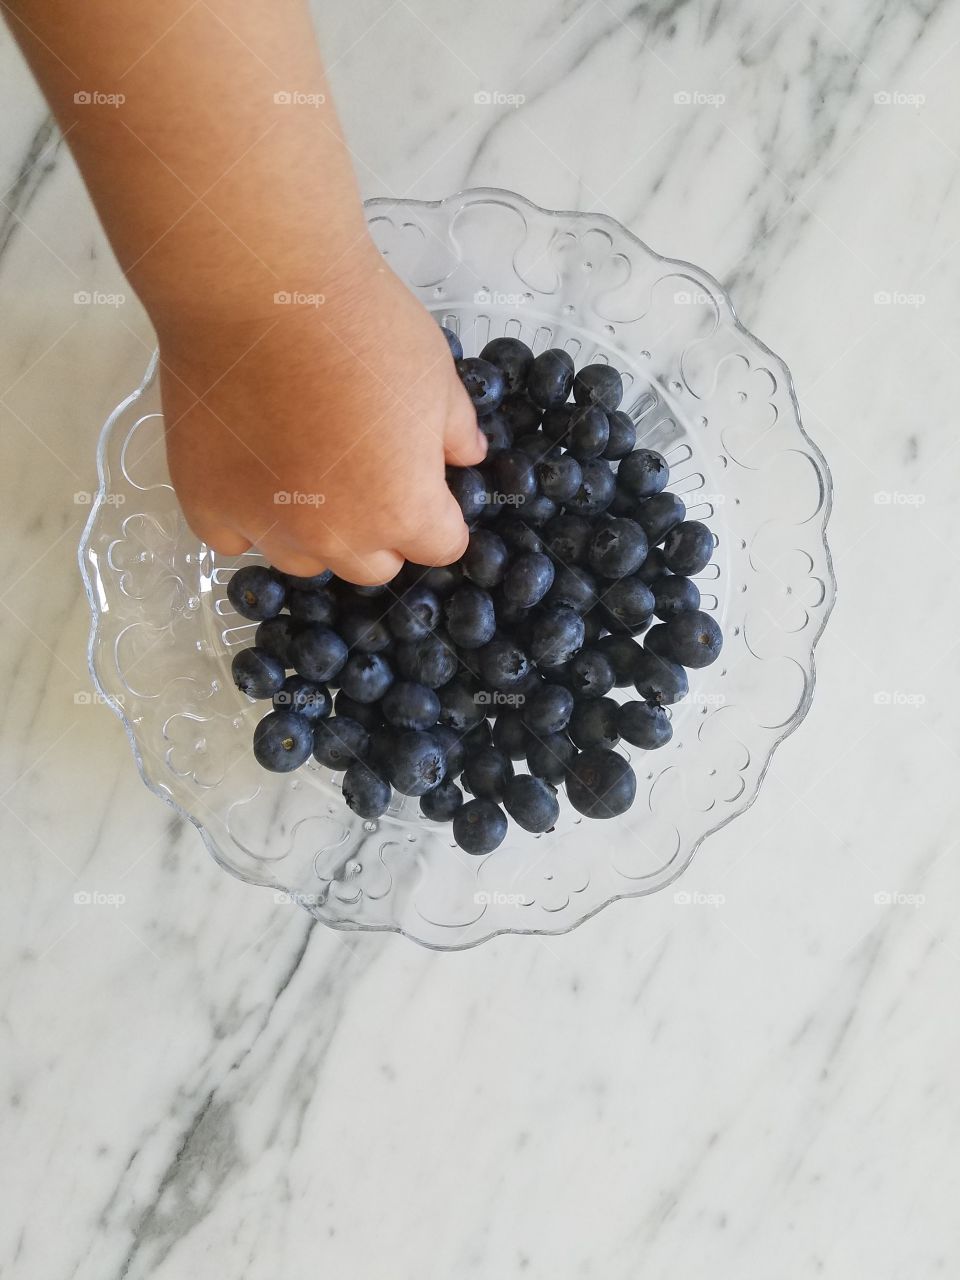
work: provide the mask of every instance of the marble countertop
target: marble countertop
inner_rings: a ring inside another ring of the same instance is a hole
[[[85,704],[87,611],[75,562],[101,421],[140,378],[152,337],[118,272],[71,161],[9,39],[0,42],[5,127],[0,147],[0,411],[4,570],[0,589],[5,717],[0,785],[4,1196],[0,1274],[21,1280],[173,1280],[189,1274],[291,1280],[313,1277],[539,1277],[925,1280],[960,1270],[955,1201],[960,1173],[958,857],[957,607],[947,599],[956,558],[960,248],[960,9],[943,3],[624,4],[593,0],[457,7],[424,0],[313,6],[365,193],[436,197],[470,184],[509,186],[544,206],[609,211],[659,251],[701,264],[728,285],[743,321],[791,364],[806,426],[829,457],[837,492],[831,535],[841,596],[818,653],[819,687],[809,719],[779,751],[755,806],[703,846],[684,884],[721,905],[678,905],[671,894],[617,904],[562,939],[498,938],[469,953],[436,956],[398,937],[337,934],[221,872],[195,835],[140,785],[121,726],[104,708]],[[115,901],[75,905],[82,889]]]

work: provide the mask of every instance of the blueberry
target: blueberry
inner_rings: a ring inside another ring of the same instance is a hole
[[[264,620],[256,629],[254,640],[255,646],[276,658],[287,668],[293,667],[293,662],[291,648],[293,639],[300,628],[298,623],[289,616],[281,615],[275,618]]]
[[[261,766],[275,772],[289,772],[299,767],[309,758],[313,745],[313,726],[303,717],[293,711],[271,711],[259,721],[254,732],[253,749],[255,757]]]
[[[394,787],[404,795],[419,796],[430,790],[442,781],[446,772],[446,762],[442,748],[436,737],[426,732],[409,731],[397,734],[391,745],[390,778]]]
[[[309,682],[299,675],[291,675],[285,679],[281,687],[273,696],[273,708],[278,711],[293,711],[312,723],[329,716],[332,708],[332,700],[326,687]]]
[[[496,629],[496,616],[492,598],[487,591],[470,584],[464,584],[447,599],[444,607],[449,635],[455,644],[467,649],[478,648],[492,640]]]
[[[576,403],[580,405],[596,405],[607,411],[617,411],[623,397],[623,381],[618,371],[609,365],[600,363],[584,366],[576,375],[573,385],[573,393]]]
[[[290,650],[293,666],[299,674],[316,683],[327,683],[340,672],[348,657],[347,645],[337,633],[320,623],[308,623],[294,636]]]
[[[333,705],[333,716],[354,720],[365,728],[369,733],[382,726],[382,716],[379,704],[359,702],[349,696],[344,690],[340,689],[335,695]]]
[[[227,585],[228,599],[238,613],[251,620],[260,621],[277,616],[284,606],[286,591],[284,584],[266,566],[253,564],[241,567],[234,572]]]
[[[608,442],[602,456],[608,460],[618,460],[623,458],[635,449],[637,434],[636,427],[629,415],[620,409],[608,413]]]
[[[446,482],[460,508],[465,522],[469,525],[474,524],[484,512],[487,504],[487,485],[481,472],[471,467],[447,467]]]
[[[521,507],[529,499],[535,497],[537,486],[534,460],[528,454],[516,449],[498,451],[491,461],[490,465],[495,491],[494,498],[498,505]]]
[[[669,476],[669,467],[664,457],[655,450],[641,448],[632,452],[621,460],[617,473],[617,480],[619,485],[637,499],[649,498],[665,489]]]
[[[616,488],[616,482],[614,474],[606,462],[599,458],[591,458],[581,462],[582,478],[580,487],[575,495],[566,504],[568,511],[586,516],[594,516],[605,510],[611,504]]]
[[[475,753],[494,747],[491,726],[485,718],[480,724],[467,731],[463,736],[464,756],[464,767]]]
[[[448,597],[463,581],[463,575],[460,566],[456,564],[441,566],[421,566],[408,561],[406,567],[412,575],[408,585],[422,585],[442,598]]]
[[[463,793],[454,781],[446,780],[420,797],[420,809],[425,818],[438,822],[449,822],[456,816],[463,803]]]
[[[609,578],[620,578],[636,573],[647,556],[648,547],[646,535],[641,527],[635,521],[621,517],[608,520],[598,526],[590,542],[587,553],[589,566],[599,575]]]
[[[528,399],[527,395],[508,395],[501,404],[500,410],[514,436],[521,435],[535,431],[540,427],[542,416],[542,411]]]
[[[372,602],[364,608],[355,608],[341,619],[338,624],[338,630],[351,651],[366,653],[384,653],[392,648],[394,640],[383,613],[382,605]]]
[[[477,798],[498,801],[502,799],[508,782],[514,773],[513,765],[509,756],[495,747],[491,746],[469,753],[462,775],[465,787]]]
[[[373,703],[382,698],[394,680],[392,665],[380,654],[353,653],[348,659],[339,674],[339,685],[349,696],[362,703]]]
[[[653,496],[638,504],[634,517],[644,529],[651,546],[663,541],[669,532],[683,521],[686,513],[685,505],[678,496],[670,492],[662,492]]]
[[[569,404],[561,404],[545,410],[542,421],[542,435],[555,446],[566,444],[573,414],[576,410],[576,406]]]
[[[575,408],[570,417],[566,440],[567,447],[571,455],[581,462],[587,460],[600,457],[607,447],[609,436],[609,423],[606,412],[597,405],[587,404]]]
[[[444,754],[445,764],[445,779],[455,779],[461,773],[466,757],[466,750],[463,738],[460,733],[444,724],[439,724],[430,730],[431,735],[439,744]]]
[[[611,502],[605,513],[614,516],[623,516],[632,518],[638,501],[631,496],[622,486],[616,484]]]
[[[595,608],[583,615],[585,635],[585,643],[592,644],[607,631],[598,608]]]
[[[662,549],[658,547],[650,547],[646,559],[636,575],[647,585],[652,586],[657,580],[666,575],[669,571],[666,566]]]
[[[664,655],[689,668],[697,669],[709,665],[718,658],[722,647],[722,633],[717,623],[710,615],[697,611],[680,613],[669,622],[652,629],[651,633],[664,629]]]
[[[501,337],[489,341],[481,351],[480,356],[501,371],[505,379],[508,394],[515,395],[525,390],[528,374],[534,358],[531,349],[520,340],[512,337]]]
[[[504,807],[516,823],[526,831],[540,833],[553,830],[560,815],[560,808],[555,787],[537,776],[522,775],[512,779],[508,784],[504,796]]]
[[[486,360],[478,357],[466,357],[456,361],[456,368],[462,383],[478,414],[482,415],[497,409],[506,394],[507,388],[506,378],[500,369]]]
[[[510,565],[503,580],[503,592],[506,599],[524,608],[529,608],[539,603],[553,584],[555,572],[553,563],[548,556],[542,553],[528,553],[518,556]]]
[[[463,357],[463,349],[462,344],[458,336],[450,329],[444,326],[440,326],[441,331],[448,344],[451,353],[455,361],[460,361]]]
[[[511,692],[517,690],[525,681],[530,670],[530,664],[527,655],[514,641],[505,639],[495,639],[479,650],[478,655],[481,676],[486,684],[492,689],[502,692]]]
[[[558,684],[546,683],[534,691],[526,700],[523,706],[523,720],[531,732],[539,737],[558,733],[567,727],[574,709],[574,696],[568,688]]]
[[[488,444],[487,456],[498,450],[512,447],[514,435],[507,420],[501,411],[497,410],[478,419],[478,425]]]
[[[644,647],[640,651],[634,663],[634,681],[637,691],[645,701],[661,705],[672,705],[686,696],[689,688],[688,679],[683,666]]]
[[[466,551],[461,562],[464,575],[476,585],[485,589],[491,588],[500,582],[506,569],[509,557],[506,543],[498,534],[488,529],[481,528],[473,531]]]
[[[265,651],[256,647],[249,647],[236,653],[231,664],[232,678],[238,689],[249,697],[256,699],[270,698],[282,687],[285,677],[285,669],[281,661]]]
[[[527,750],[527,764],[532,774],[554,784],[558,784],[564,780],[569,768],[577,756],[577,749],[565,731],[533,740]]]
[[[600,605],[609,630],[616,633],[634,634],[644,629],[654,611],[655,599],[652,591],[638,576],[634,575],[610,583],[600,596]]]
[[[386,692],[382,701],[383,718],[394,727],[409,730],[427,730],[437,723],[440,710],[440,701],[436,692],[422,684],[405,681],[396,681]]]
[[[439,622],[441,614],[441,602],[439,597],[427,587],[419,584],[407,588],[389,609],[388,616],[389,627],[396,638],[402,641],[416,641],[424,638],[433,631]]]
[[[553,348],[545,351],[535,358],[528,372],[527,385],[527,394],[536,405],[543,409],[563,404],[568,399],[574,384],[574,368],[572,359],[564,350]]]
[[[370,734],[361,724],[347,717],[337,715],[328,719],[322,720],[313,728],[313,754],[318,762],[337,771],[344,770],[351,761],[365,758],[370,748]]]
[[[654,609],[656,616],[664,620],[668,620],[683,612],[699,609],[701,598],[697,585],[686,576],[663,576],[655,581],[652,588],[654,596],[655,605]]]
[[[669,742],[672,736],[672,727],[671,722],[662,706],[654,703],[631,701],[620,706],[619,711],[618,726],[622,738],[631,744],[646,750],[653,750],[665,745]]]
[[[440,707],[439,721],[460,734],[465,733],[482,722],[485,718],[484,704],[478,700],[477,692],[459,680],[454,680],[439,691]]]
[[[562,605],[548,605],[538,611],[538,615],[532,622],[530,636],[530,650],[534,661],[545,666],[557,666],[567,661],[582,647],[584,640],[584,624],[582,619],[574,610]]]
[[[531,527],[522,518],[512,515],[502,517],[497,526],[497,533],[514,552],[540,553],[544,548],[543,540],[537,531]]]
[[[370,731],[370,746],[366,758],[385,778],[389,778],[391,770],[391,765],[395,752],[395,745],[400,732],[393,726],[382,723]]]
[[[349,808],[363,818],[369,820],[378,818],[386,812],[392,799],[392,790],[390,784],[364,761],[354,761],[347,767],[342,780],[342,790],[344,799]]]
[[[620,734],[618,724],[620,705],[614,699],[606,697],[577,700],[574,705],[568,732],[575,744],[582,749],[593,747],[613,748],[619,740]]]
[[[584,560],[593,530],[592,523],[583,516],[564,513],[550,521],[544,530],[544,540],[552,555],[560,562],[568,565]]]
[[[555,502],[564,503],[576,494],[582,482],[582,472],[579,462],[570,454],[563,454],[555,459],[546,458],[537,465],[537,476],[541,492]]]
[[[715,544],[713,534],[707,526],[698,521],[684,521],[668,532],[663,545],[665,562],[673,574],[689,576],[701,572],[709,562],[713,554]]]
[[[442,631],[437,631],[419,641],[400,644],[396,650],[395,663],[398,672],[404,680],[420,683],[432,689],[439,689],[453,678],[457,671],[458,661],[451,642]]]
[[[467,853],[478,856],[489,854],[501,844],[506,836],[508,827],[507,817],[495,802],[482,799],[474,799],[463,805],[453,819],[453,835],[457,845]]]
[[[513,760],[523,759],[530,744],[530,736],[520,710],[512,707],[502,707],[496,717],[492,733],[493,745]]]
[[[597,603],[598,589],[596,581],[592,574],[579,566],[560,563],[555,568],[554,581],[546,597],[547,603],[567,606],[582,614],[589,610]]]
[[[291,617],[304,621],[319,622],[329,626],[336,620],[338,609],[336,596],[328,585],[314,590],[291,589],[287,592],[286,605]]]
[[[595,644],[595,651],[601,653],[610,663],[614,672],[615,686],[625,687],[633,683],[638,659],[642,651],[641,647],[626,634],[604,636]]]
[[[579,699],[601,698],[615,686],[614,669],[608,657],[594,649],[583,649],[571,659],[564,677],[574,695]]]
[[[522,510],[522,518],[527,525],[536,529],[541,528],[558,514],[558,504],[542,493],[537,493],[534,497],[527,500],[524,504]]]
[[[636,777],[629,763],[614,751],[601,748],[591,748],[581,753],[574,762],[567,774],[567,796],[571,803],[580,813],[592,818],[613,818],[628,810],[636,797]]]

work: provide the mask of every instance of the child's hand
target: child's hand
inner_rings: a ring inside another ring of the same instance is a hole
[[[444,464],[471,465],[481,461],[487,448],[439,327],[372,249],[365,246],[319,305],[269,305],[253,319],[183,321],[174,314],[159,321],[162,392],[171,478],[193,531],[220,553],[237,554],[253,545],[282,570],[305,577],[330,567],[340,576],[361,583],[379,583],[394,577],[404,558],[420,563],[450,563],[464,551],[469,534],[444,478]]]

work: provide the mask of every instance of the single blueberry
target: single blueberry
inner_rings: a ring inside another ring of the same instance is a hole
[[[554,565],[548,556],[542,553],[526,553],[516,557],[508,568],[503,581],[503,593],[506,599],[524,608],[531,608],[542,600],[553,584],[555,573]]]
[[[500,410],[514,436],[521,435],[535,431],[540,427],[543,412],[525,395],[508,395],[501,404]]]
[[[295,674],[286,678],[281,687],[273,696],[273,708],[278,711],[292,711],[302,716],[312,724],[330,715],[332,707],[332,700],[328,689],[322,685],[318,685],[306,680],[301,676]]]
[[[445,762],[445,779],[454,779],[461,773],[466,757],[466,749],[462,735],[447,725],[440,723],[430,730],[431,734],[439,744],[444,754]]]
[[[391,606],[388,612],[389,627],[396,638],[402,641],[415,641],[423,639],[433,631],[439,622],[441,614],[441,602],[439,597],[427,587],[417,584],[406,589]]]
[[[635,509],[634,518],[644,529],[651,547],[663,541],[670,531],[683,521],[686,513],[685,505],[680,497],[674,493],[665,491],[649,498],[638,504]]]
[[[347,660],[339,674],[339,685],[349,696],[362,703],[373,703],[382,698],[394,680],[392,665],[380,654],[353,653]]]
[[[566,444],[572,418],[577,406],[570,404],[561,404],[545,410],[542,421],[542,435],[554,445],[558,446]]]
[[[569,768],[577,756],[577,749],[565,731],[533,740],[527,750],[527,764],[532,774],[556,785],[564,780]]]
[[[636,795],[636,776],[629,763],[614,751],[602,748],[589,748],[577,757],[568,772],[566,782],[568,799],[577,811],[588,817],[610,819],[630,809]]]
[[[440,701],[436,692],[425,685],[406,681],[395,681],[382,698],[382,711],[385,720],[394,727],[409,730],[427,730],[437,723],[440,710]]]
[[[550,552],[558,561],[567,565],[583,561],[593,532],[593,524],[583,516],[566,513],[562,513],[549,522],[544,530],[544,540]]]
[[[480,354],[481,358],[498,368],[504,376],[508,394],[514,395],[525,391],[528,374],[534,360],[533,353],[527,345],[518,339],[510,337],[500,337],[490,341],[485,345]]]
[[[254,564],[241,567],[234,572],[227,585],[227,596],[235,610],[247,619],[258,621],[276,617],[284,606],[286,591],[284,583],[266,566]]]
[[[420,809],[425,818],[438,822],[449,822],[454,818],[464,802],[462,790],[452,780],[445,780],[420,797]]]
[[[674,574],[688,576],[701,572],[709,562],[713,554],[715,546],[713,534],[703,522],[685,520],[668,533],[663,543],[664,558],[667,566]]]
[[[395,655],[395,664],[398,672],[404,680],[416,682],[437,690],[449,682],[457,674],[458,660],[451,641],[445,632],[437,631],[421,640],[398,645]]]
[[[268,619],[260,623],[255,632],[254,641],[255,646],[276,658],[287,668],[293,667],[293,661],[291,649],[293,639],[301,625],[294,619],[286,615],[281,615],[275,618]]]
[[[477,586],[487,590],[495,586],[502,580],[509,558],[507,545],[499,535],[491,530],[480,528],[472,532],[467,549],[462,558],[461,563],[464,575]]]
[[[283,685],[285,677],[285,668],[280,660],[256,646],[237,651],[232,661],[231,666],[233,681],[241,692],[254,699],[272,698]]]
[[[453,836],[458,846],[469,854],[480,856],[493,852],[502,842],[507,834],[508,824],[506,816],[494,801],[475,799],[464,804],[453,818]]]
[[[645,701],[661,705],[671,705],[683,699],[688,694],[689,684],[685,670],[679,663],[655,653],[644,645],[634,662],[633,677],[637,691]]]
[[[393,647],[394,638],[388,626],[381,603],[371,601],[362,608],[357,606],[339,620],[338,629],[343,639],[351,651],[366,653],[386,653]]]
[[[594,404],[586,404],[575,408],[570,417],[566,440],[567,447],[571,455],[581,462],[599,457],[606,449],[609,438],[609,423],[607,415],[602,408]]]
[[[535,358],[529,370],[527,380],[527,394],[536,405],[544,409],[563,404],[568,399],[574,384],[574,370],[573,361],[567,352],[553,347],[545,351]]]
[[[623,382],[620,373],[610,365],[598,363],[583,367],[576,375],[573,385],[573,393],[576,403],[580,405],[596,405],[609,412],[617,410],[623,398]]]
[[[520,709],[508,706],[500,708],[495,720],[492,732],[493,744],[513,760],[523,759],[530,744],[530,736]]]
[[[328,586],[310,590],[291,589],[287,592],[286,605],[291,617],[304,621],[318,622],[328,625],[334,624],[338,611],[338,603],[335,592]]]
[[[582,614],[593,608],[598,599],[598,588],[596,580],[590,572],[578,565],[558,563],[555,568],[554,581],[546,597],[547,603],[567,606]]]
[[[539,553],[545,548],[541,535],[521,518],[514,515],[507,515],[500,520],[497,526],[497,533],[514,553],[519,552]]]
[[[555,788],[541,778],[529,775],[521,775],[510,780],[505,790],[503,801],[504,807],[511,818],[526,831],[540,833],[553,830],[560,816],[560,807]]]
[[[397,734],[391,745],[390,778],[394,787],[404,795],[419,796],[440,784],[446,774],[446,762],[442,748],[436,737],[426,732],[409,731]]]
[[[480,430],[487,440],[487,457],[499,450],[513,447],[514,435],[506,418],[500,409],[477,419]]]
[[[618,725],[621,737],[632,745],[648,750],[653,750],[665,745],[669,742],[672,736],[672,724],[661,704],[632,701],[621,705],[619,709]]]
[[[574,695],[579,699],[601,698],[615,686],[615,676],[613,667],[608,657],[594,649],[583,649],[570,660],[565,674],[565,678]]]
[[[484,700],[478,700],[478,692],[456,678],[439,691],[440,705],[439,721],[462,735],[485,720],[486,711]]]
[[[648,547],[646,535],[640,525],[632,520],[623,517],[610,519],[598,525],[588,547],[588,562],[592,570],[605,578],[621,578],[635,573],[643,563],[647,555]]]
[[[293,666],[299,674],[316,683],[327,683],[342,670],[348,656],[347,645],[337,633],[320,623],[309,623],[304,625],[293,638],[290,649]]]
[[[564,503],[576,494],[582,482],[582,470],[576,458],[568,453],[555,458],[546,458],[537,465],[537,476],[541,492],[555,502]]]
[[[569,735],[576,745],[582,749],[597,747],[613,748],[619,740],[618,718],[620,705],[614,699],[607,697],[576,700],[568,729]]]
[[[446,600],[444,608],[449,635],[456,645],[465,648],[478,648],[487,643],[493,638],[496,628],[496,616],[492,597],[488,592],[471,584],[466,584],[459,588]]]
[[[653,591],[636,575],[613,581],[601,592],[600,605],[608,628],[612,633],[635,634],[644,629],[653,614],[655,602]]]
[[[669,477],[669,467],[664,457],[655,450],[641,448],[630,453],[621,460],[617,473],[618,485],[637,499],[648,498],[664,490]]]
[[[664,558],[662,549],[658,547],[650,547],[646,559],[636,574],[646,585],[651,586],[659,579],[669,573]]]
[[[477,798],[498,801],[502,799],[507,784],[514,773],[513,765],[509,756],[495,747],[491,746],[469,753],[462,776],[466,789]]]
[[[680,613],[668,623],[660,624],[666,628],[666,655],[686,667],[696,669],[710,665],[719,657],[723,640],[720,628],[711,615],[698,611]]]
[[[537,617],[532,621],[530,635],[530,652],[535,662],[546,667],[559,665],[567,661],[582,647],[584,640],[584,620],[574,610],[562,605],[547,605],[538,610]]]
[[[307,719],[293,711],[271,711],[259,721],[254,732],[253,747],[254,755],[260,765],[274,772],[289,772],[299,767],[309,758],[313,745],[313,727]]]
[[[626,634],[603,636],[593,647],[609,661],[614,672],[615,686],[624,687],[633,683],[638,658],[642,651],[641,646]]]
[[[463,582],[463,574],[458,564],[439,566],[423,566],[407,561],[405,567],[407,575],[404,586],[422,585],[442,598],[452,593]]]
[[[476,523],[484,512],[487,504],[488,494],[486,481],[480,471],[472,467],[448,467],[446,473],[446,482],[460,508],[465,522],[469,525]]]
[[[351,761],[365,758],[370,748],[370,734],[361,724],[344,716],[336,715],[328,719],[322,720],[313,728],[313,754],[318,762],[337,771],[344,770]]]
[[[507,391],[507,383],[503,372],[495,365],[484,359],[477,357],[467,357],[456,360],[456,368],[462,383],[476,410],[479,415],[491,412],[499,406]]]
[[[463,357],[463,349],[462,344],[457,334],[447,327],[440,326],[441,332],[446,340],[452,355],[455,361],[460,361]]]
[[[574,709],[574,695],[569,689],[559,684],[545,683],[527,697],[522,709],[523,719],[529,730],[538,737],[559,733],[567,727]]]
[[[366,820],[372,820],[380,817],[388,810],[392,797],[391,785],[365,761],[354,761],[347,767],[342,780],[342,791],[345,802],[351,810]]]
[[[581,462],[582,476],[581,484],[577,492],[566,504],[567,510],[573,513],[588,516],[594,516],[605,510],[611,504],[616,488],[615,476],[608,463],[600,458],[591,458]]]
[[[495,492],[490,496],[500,506],[522,507],[525,502],[535,496],[537,489],[535,463],[530,455],[516,449],[499,451],[492,459],[490,465]]]
[[[608,442],[602,456],[606,459],[613,461],[621,459],[629,454],[635,449],[637,434],[636,427],[632,420],[626,412],[618,410],[608,413]]]
[[[654,609],[656,616],[666,621],[683,612],[699,609],[701,598],[697,584],[687,577],[670,575],[656,579],[652,587],[655,604]]]
[[[496,638],[478,651],[479,670],[483,680],[489,688],[501,692],[509,692],[519,689],[527,678],[530,668],[528,655],[512,640]]]
[[[383,724],[382,714],[379,704],[371,703],[361,703],[350,697],[344,690],[340,688],[334,696],[333,709],[334,716],[343,717],[354,720],[363,726],[368,732],[372,732]]]

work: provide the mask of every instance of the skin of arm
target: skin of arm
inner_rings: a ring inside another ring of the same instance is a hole
[[[448,563],[462,554],[469,534],[444,480],[444,464],[473,465],[487,448],[436,323],[385,265],[368,235],[350,159],[331,100],[311,21],[304,0],[137,0],[6,0],[7,20],[66,136],[118,260],[157,329],[170,475],[192,530],[217,551],[233,556],[254,545],[283,570],[306,577],[326,567],[358,583],[386,582],[406,558],[423,564]]]

